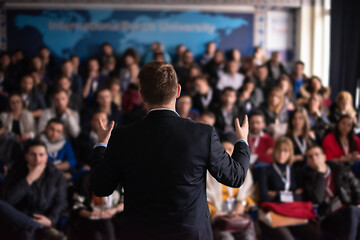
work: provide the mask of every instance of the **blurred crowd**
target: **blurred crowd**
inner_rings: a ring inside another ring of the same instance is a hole
[[[209,42],[204,53],[197,57],[184,44],[177,47],[175,56],[171,56],[160,42],[154,42],[145,56],[139,56],[136,50],[130,47],[119,56],[108,42],[101,45],[98,55],[85,60],[76,55],[59,62],[47,47],[40,48],[38,54],[28,60],[21,49],[0,54],[0,234],[6,239],[109,239],[115,239],[124,206],[123,199],[126,194],[120,185],[109,197],[96,197],[91,191],[89,184],[89,173],[92,150],[98,138],[99,120],[106,124],[114,120],[117,126],[125,126],[141,119],[148,113],[140,97],[138,75],[142,65],[150,61],[169,62],[174,66],[182,92],[175,105],[180,117],[214,126],[226,151],[231,155],[234,147],[235,137],[234,119],[249,116],[250,132],[248,142],[251,151],[250,168],[243,186],[237,190],[220,184],[208,173],[207,180],[208,201],[215,239],[360,239],[357,229],[360,227],[360,163],[360,140],[357,136],[359,116],[350,93],[336,88],[336,99],[330,99],[330,88],[323,85],[319,76],[307,76],[304,72],[305,63],[297,60],[290,69],[282,63],[281,52],[273,52],[268,59],[261,47],[255,47],[252,56],[243,56],[238,49],[225,52],[217,48],[215,42]],[[234,230],[218,226],[223,216],[240,216],[245,225]],[[281,217],[276,227],[274,215],[269,220],[269,213]]]

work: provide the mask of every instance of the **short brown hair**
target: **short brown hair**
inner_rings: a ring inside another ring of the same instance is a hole
[[[140,90],[144,98],[145,102],[151,105],[155,105],[168,104],[176,95],[178,90],[177,85],[178,83],[176,73],[172,65],[167,63],[154,62],[150,62],[143,66],[143,67],[139,74]]]

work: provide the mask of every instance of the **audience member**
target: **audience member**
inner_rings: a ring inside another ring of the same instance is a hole
[[[235,61],[229,61],[227,67],[227,71],[225,72],[219,72],[219,79],[217,85],[216,84],[217,89],[222,90],[227,87],[231,87],[236,90],[237,90],[242,86],[244,79],[244,75],[243,75],[237,71],[239,71],[239,67],[237,62]]]
[[[64,133],[64,123],[59,119],[54,118],[49,120],[47,124],[44,132],[39,136],[39,140],[45,144],[47,149],[48,155],[48,160],[54,164],[56,168],[66,173],[75,168],[77,161],[74,154],[70,141],[65,138]],[[65,174],[66,178],[68,179],[70,178],[69,174]]]
[[[81,96],[77,93],[72,91],[71,88],[72,83],[68,77],[64,76],[63,76],[59,78],[57,82],[57,88],[66,92],[68,96],[69,100],[68,105],[69,108],[79,113],[82,109],[82,105],[83,105]],[[54,103],[52,102],[51,102],[50,106]]]
[[[239,90],[238,103],[239,107],[240,107],[244,109],[246,114],[251,114],[252,110],[258,108],[263,101],[263,95],[261,89],[257,88],[256,85],[255,80],[254,82],[253,78],[247,77],[244,82],[242,86]]]
[[[96,91],[101,88],[103,83],[106,79],[104,76],[100,75],[99,68],[100,68],[99,63],[96,58],[91,58],[93,59],[88,60],[88,71],[85,84],[82,91],[82,97],[85,99],[91,99],[93,98]]]
[[[207,182],[206,186],[207,198],[210,212],[211,220],[213,224],[214,232],[214,240],[226,240],[230,239],[239,240],[256,240],[254,224],[249,215],[245,214],[247,209],[255,203],[253,202],[255,187],[253,184],[252,176],[249,169],[243,185],[239,188],[231,188],[221,184],[209,174],[207,174]],[[243,229],[228,231],[220,229],[215,225],[218,218],[224,217],[225,216],[234,220],[241,218],[249,223]],[[234,145],[230,139],[227,138],[222,142],[222,146],[229,155],[233,155]]]
[[[193,107],[199,111],[200,112],[204,112],[204,111],[213,109],[219,102],[220,100],[220,94],[218,90],[211,87],[207,79],[203,76],[200,76],[195,78],[193,84],[195,88],[196,92],[196,93],[193,98]]]
[[[2,195],[4,201],[8,203],[5,207],[5,216],[1,216],[7,219],[14,219],[20,224],[11,224],[11,221],[7,221],[3,224],[0,224],[3,228],[2,233],[12,237],[9,239],[35,239],[35,231],[26,231],[22,228],[17,228],[23,221],[34,230],[41,228],[47,228],[56,226],[60,217],[61,212],[65,210],[67,206],[67,201],[66,182],[61,171],[57,170],[52,163],[48,161],[48,156],[46,146],[41,141],[32,141],[25,147],[25,161],[20,161],[11,168],[3,184]]]
[[[198,119],[198,122],[210,125],[210,126],[214,126],[216,119],[215,114],[213,112],[207,111],[205,111],[201,113]]]
[[[111,195],[104,197],[98,197],[94,195],[90,187],[90,172],[85,172],[76,185],[73,197],[74,202],[72,207],[74,218],[74,229],[69,234],[69,239],[80,240],[115,240],[118,230],[117,223],[121,221],[119,212],[123,212],[124,206],[121,194],[120,196],[121,189],[115,190]]]
[[[356,135],[355,137],[354,128],[355,126],[353,118],[351,115],[342,115],[338,120],[333,131],[325,136],[324,141],[323,139],[322,147],[326,156],[327,160],[329,160],[348,163],[356,160],[360,160],[360,140]]]
[[[24,104],[24,108],[32,112],[33,116],[36,118],[40,117],[42,113],[42,111],[46,106],[45,102],[44,97],[40,92],[35,89],[35,83],[34,78],[30,75],[24,75],[21,80],[20,83],[20,92],[22,100]]]
[[[230,87],[226,87],[221,93],[221,104],[214,108],[214,111],[216,118],[215,126],[221,137],[224,133],[233,132],[235,131],[234,124],[234,120],[242,114],[244,113],[244,111],[236,106],[236,90]]]
[[[219,77],[219,72],[221,72],[225,69],[226,61],[224,54],[221,50],[216,50],[214,54],[214,56],[203,68],[204,73],[208,74],[211,85],[215,87],[217,84]]]
[[[82,92],[83,85],[81,77],[78,75],[74,74],[74,67],[72,61],[68,60],[64,60],[61,65],[61,74],[60,79],[62,75],[63,76],[67,77],[71,82],[71,89],[74,93],[79,94],[83,93]]]
[[[288,202],[301,201],[303,200],[302,196],[303,190],[300,185],[301,181],[300,174],[295,171],[291,166],[293,159],[293,146],[291,140],[285,137],[281,137],[276,141],[273,152],[273,164],[265,167],[260,168],[260,173],[258,176],[259,180],[260,202]],[[269,236],[273,239],[282,240],[295,239],[321,239],[321,233],[316,227],[316,226],[310,223],[299,225],[280,227],[273,228],[260,221],[260,226],[265,236]]]
[[[282,74],[287,74],[287,72],[284,66],[281,62],[281,56],[280,52],[276,51],[272,53],[271,58],[266,64],[268,69],[269,76],[272,81],[277,82]]]
[[[326,161],[326,157],[320,147],[315,146],[307,149],[306,158],[307,167],[304,173],[304,194],[306,199],[311,201],[318,206],[317,211],[324,234],[327,239],[339,239],[354,240],[359,238],[359,232],[360,200],[360,184],[358,180],[349,169],[338,163],[331,161]]]
[[[80,131],[80,124],[79,113],[74,110],[70,109],[68,105],[69,103],[69,98],[67,92],[63,90],[56,90],[53,95],[53,100],[54,106],[50,108],[45,109],[42,113],[39,120],[38,129],[39,134],[44,130],[49,120],[53,118],[57,118],[61,120],[64,124],[65,135],[70,138],[75,138],[79,135]]]
[[[319,94],[323,99],[323,104],[326,108],[331,106],[330,93],[330,88],[326,87],[323,86],[321,81],[319,77],[315,76],[312,76],[304,85],[300,87],[300,95],[297,101],[299,105],[300,104],[304,104],[303,103],[308,101],[312,94]]]
[[[176,109],[180,116],[180,117],[190,119],[194,121],[197,121],[199,114],[198,112],[192,110],[192,100],[190,96],[184,94],[177,99],[176,105]]]
[[[216,49],[216,43],[214,42],[208,42],[206,45],[206,49],[202,56],[201,55],[200,61],[200,65],[203,66],[204,66],[214,57]]]
[[[8,111],[0,114],[0,118],[3,124],[6,133],[14,133],[18,141],[22,143],[30,139],[35,137],[35,121],[33,116],[30,111],[23,108],[23,103],[20,95],[15,93],[9,96],[8,103]]]
[[[314,93],[316,94],[312,94],[307,104],[308,117],[309,125],[311,129],[315,134],[317,142],[317,143],[321,145],[323,139],[331,124],[328,118],[327,118],[325,110],[323,108],[323,99],[320,94]]]
[[[304,73],[304,66],[305,64],[301,61],[296,61],[295,64],[294,70],[291,76],[293,82],[294,88],[294,94],[295,96],[299,96],[301,93],[301,89],[303,86],[303,85],[307,83],[308,79],[306,75]]]
[[[332,105],[330,111],[330,115],[329,117],[330,121],[334,123],[338,121],[341,116],[346,114],[352,116],[355,121],[356,121],[356,111],[353,106],[353,99],[350,93],[346,91],[341,91],[337,94],[335,102]]]
[[[267,101],[262,104],[259,109],[264,113],[266,122],[266,125],[269,125],[273,123],[277,124],[278,123],[286,123],[288,119],[287,108],[285,104],[285,96],[284,96],[281,88],[277,87],[274,87],[269,93],[268,98],[267,96]]]
[[[265,126],[266,128],[265,121],[265,117],[261,111],[255,111],[250,115],[249,124],[249,137],[248,142],[251,153],[250,162],[252,166],[256,163],[265,163],[272,164],[272,159],[271,155],[272,155],[274,145],[274,141],[271,136],[264,132]]]
[[[294,94],[293,93],[293,86],[290,79],[288,75],[283,75],[285,74],[281,75],[279,81],[277,82],[277,86],[282,89],[283,93],[285,97],[285,105],[287,106],[287,110],[289,111],[293,111],[295,108],[294,103],[295,105],[296,99],[296,98]]]
[[[293,148],[294,152],[293,161],[294,166],[303,166],[305,161],[304,161],[306,150],[310,147],[315,144],[315,137],[314,133],[310,131],[310,127],[309,125],[307,113],[304,107],[297,107],[290,115],[287,127],[287,131],[286,135],[292,142],[294,147]]]
[[[266,63],[267,59],[267,58],[263,52],[263,51],[261,47],[262,46],[256,46],[254,49],[254,61],[257,66],[260,66]]]

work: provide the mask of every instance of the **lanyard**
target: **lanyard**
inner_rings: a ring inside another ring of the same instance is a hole
[[[285,185],[285,187],[284,191],[287,192],[288,192],[290,188],[290,183],[291,181],[290,176],[291,178],[290,173],[290,167],[288,164],[286,167],[286,178],[284,178],[280,170],[276,164],[274,163],[273,162],[273,167],[278,174]]]
[[[328,194],[330,198],[334,197],[334,194],[330,187],[331,183],[331,169],[328,167],[327,171],[324,177],[327,178],[325,190],[327,194]]]
[[[302,139],[302,143],[300,143],[299,137],[294,135],[293,136],[297,146],[299,147],[300,151],[303,154],[301,155],[305,155],[307,146],[306,142],[304,138]]]

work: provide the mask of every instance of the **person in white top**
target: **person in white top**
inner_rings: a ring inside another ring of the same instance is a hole
[[[237,90],[242,86],[245,76],[237,71],[239,71],[239,66],[237,62],[235,61],[230,61],[228,64],[227,72],[219,72],[219,80],[217,84],[217,89],[222,90],[227,87],[231,87]]]
[[[44,130],[46,126],[48,121],[53,118],[57,118],[61,119],[64,124],[66,136],[75,138],[79,135],[80,131],[80,125],[79,121],[80,121],[78,112],[72,110],[68,107],[69,99],[67,93],[63,90],[57,90],[53,95],[54,107],[45,109],[42,113],[39,120],[38,131],[39,135]]]

